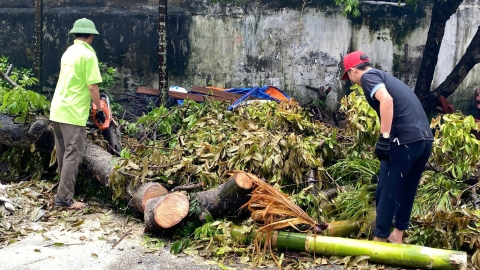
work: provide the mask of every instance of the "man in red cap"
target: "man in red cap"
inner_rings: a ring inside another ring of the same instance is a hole
[[[403,233],[409,226],[409,221],[417,189],[426,163],[431,153],[433,137],[427,116],[419,100],[410,87],[395,77],[383,71],[372,68],[369,57],[361,51],[355,51],[345,56],[343,63],[344,69],[342,80],[349,79],[363,88],[365,96],[369,104],[377,113],[380,119],[380,135],[376,144],[375,151],[377,158],[381,161],[379,177],[375,196],[376,202],[376,227],[374,231],[374,241],[388,241],[394,243],[402,243]],[[394,219],[394,231],[390,230]]]

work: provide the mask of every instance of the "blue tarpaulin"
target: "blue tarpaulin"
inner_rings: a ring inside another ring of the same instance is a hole
[[[289,96],[285,93],[279,89],[272,86],[262,86],[250,96],[262,99],[271,100],[279,102],[280,101],[276,98],[270,95],[265,92],[269,87],[273,88],[277,91],[278,91],[286,97],[284,98],[290,99],[290,96]],[[235,93],[244,95],[246,94],[253,89],[254,89],[254,87],[251,87],[247,88],[234,88],[225,90],[225,92]]]

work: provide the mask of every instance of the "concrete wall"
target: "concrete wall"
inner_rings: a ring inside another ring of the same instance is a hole
[[[334,108],[349,86],[339,81],[342,57],[351,50],[359,49],[367,53],[374,61],[375,66],[396,75],[413,87],[418,69],[429,25],[430,6],[408,7],[399,7],[396,0],[389,3],[378,1],[366,1],[362,6],[362,16],[356,19],[341,15],[341,9],[328,0],[312,1],[302,8],[303,0],[260,1],[238,5],[212,4],[207,0],[177,0],[168,2],[168,60],[169,84],[182,86],[188,89],[192,85],[206,85],[207,81],[218,87],[240,87],[269,84],[281,88],[302,102],[310,100],[314,94],[305,85],[319,86],[324,85],[332,86],[335,91],[328,96],[330,106]],[[76,18],[88,17],[94,21],[101,34],[93,43],[100,61],[117,68],[119,83],[116,88],[117,93],[133,92],[138,85],[158,87],[158,33],[158,0],[104,0],[64,1],[44,0],[44,25],[43,74],[45,91],[51,91],[55,86],[61,54],[73,42],[68,32]],[[34,0],[1,0],[0,5],[0,54],[8,55],[15,65],[29,67],[33,64]],[[448,23],[433,86],[440,84],[460,58],[480,23],[479,0],[465,0],[461,7]],[[474,89],[480,86],[477,66],[468,76],[455,95],[450,99],[458,109],[473,111]]]

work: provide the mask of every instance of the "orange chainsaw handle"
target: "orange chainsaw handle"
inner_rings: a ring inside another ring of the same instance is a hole
[[[100,102],[102,111],[103,111],[105,115],[105,119],[104,123],[100,125],[96,119],[97,107],[94,102],[93,104],[92,102],[92,108],[90,117],[93,121],[96,126],[101,130],[105,130],[106,129],[110,126],[111,116],[109,108],[108,101],[102,97],[101,96]]]

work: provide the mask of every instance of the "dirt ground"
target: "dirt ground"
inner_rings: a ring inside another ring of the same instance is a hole
[[[107,270],[176,269],[259,269],[250,265],[240,264],[233,258],[230,265],[225,266],[214,261],[208,261],[201,257],[182,254],[176,256],[169,252],[171,244],[170,240],[151,237],[144,233],[144,223],[128,214],[122,213],[115,213],[112,209],[94,201],[88,201],[86,210],[77,211],[54,207],[50,205],[52,198],[51,194],[52,182],[32,181],[11,185],[0,185],[0,269],[5,270],[61,269],[84,270]],[[334,265],[327,265],[311,269],[326,269],[337,270],[346,268]],[[12,202],[14,206],[14,210],[7,209],[5,200]],[[261,269],[278,269],[272,262],[272,267],[262,267]]]
[[[237,264],[222,268],[213,261],[207,261],[200,257],[182,256],[172,255],[169,251],[170,244],[167,239],[164,247],[153,249],[145,246],[143,230],[143,223],[139,222],[128,221],[128,217],[114,214],[109,214],[107,210],[105,213],[84,214],[82,224],[74,227],[66,228],[64,224],[60,224],[50,227],[40,222],[28,225],[31,232],[21,239],[0,249],[0,269],[8,270],[61,269],[83,270],[87,269],[96,270],[110,270],[126,269],[130,270],[153,269],[181,269],[185,270],[196,269],[255,269],[250,266]],[[329,265],[324,267],[319,267],[314,269],[346,269],[339,266]],[[119,241],[124,234],[116,232],[129,231],[126,237]],[[278,269],[275,267],[264,267],[261,269]],[[106,225],[106,219],[108,219],[108,225]]]

